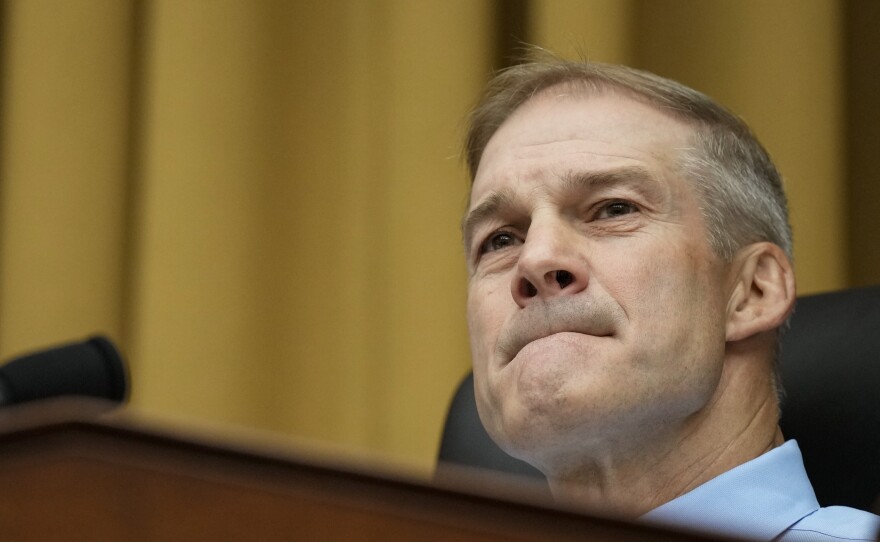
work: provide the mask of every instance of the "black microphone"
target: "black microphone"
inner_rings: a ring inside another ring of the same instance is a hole
[[[121,355],[111,342],[103,336],[94,336],[85,341],[66,344],[13,359],[0,368],[0,406],[8,405],[64,395],[74,395],[98,397],[120,402],[125,400],[128,390],[127,372]]]

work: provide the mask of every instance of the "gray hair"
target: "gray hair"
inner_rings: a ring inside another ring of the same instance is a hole
[[[743,120],[704,94],[671,80],[646,72],[623,66],[542,58],[538,61],[516,65],[497,74],[489,84],[481,100],[471,115],[465,145],[465,155],[472,183],[485,148],[492,136],[514,111],[542,90],[560,85],[587,93],[618,92],[657,108],[694,126],[693,147],[681,150],[678,163],[682,173],[694,183],[700,197],[709,242],[718,256],[729,262],[740,248],[754,242],[768,241],[778,245],[792,259],[792,238],[782,180],[766,151]]]

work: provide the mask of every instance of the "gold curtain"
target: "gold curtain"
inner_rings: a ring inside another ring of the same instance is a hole
[[[430,471],[451,390],[469,368],[464,313],[465,276],[457,227],[468,186],[458,155],[464,117],[510,38],[500,20],[517,3],[525,40],[571,55],[578,50],[597,60],[631,63],[682,80],[715,96],[748,118],[777,159],[790,187],[801,293],[848,286],[847,189],[844,172],[843,3],[835,1],[534,0],[530,2],[454,0],[255,1],[251,0],[7,0],[2,3],[0,118],[0,352],[4,356],[101,331],[120,343],[132,364],[132,408],[160,417],[252,427],[381,454],[426,473]]]

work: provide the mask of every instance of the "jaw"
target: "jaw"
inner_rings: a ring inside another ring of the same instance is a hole
[[[566,477],[568,473],[591,469],[590,465],[610,465],[614,459],[642,457],[644,462],[669,443],[678,443],[689,419],[706,406],[717,383],[713,384],[713,377],[703,374],[691,382],[658,381],[649,387],[638,382],[654,379],[655,375],[627,356],[626,345],[617,337],[595,337],[569,333],[563,333],[532,343],[508,363],[497,356],[479,372],[475,371],[475,388],[482,420],[490,435],[507,452],[532,464],[550,476]]]

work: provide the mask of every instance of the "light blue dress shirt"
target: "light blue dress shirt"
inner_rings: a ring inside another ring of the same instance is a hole
[[[802,455],[795,441],[791,440],[759,457],[730,470],[687,493],[647,513],[641,520],[651,523],[759,541],[806,542],[839,541],[877,541],[880,533],[880,517],[864,511],[840,506],[820,507],[803,466]]]

